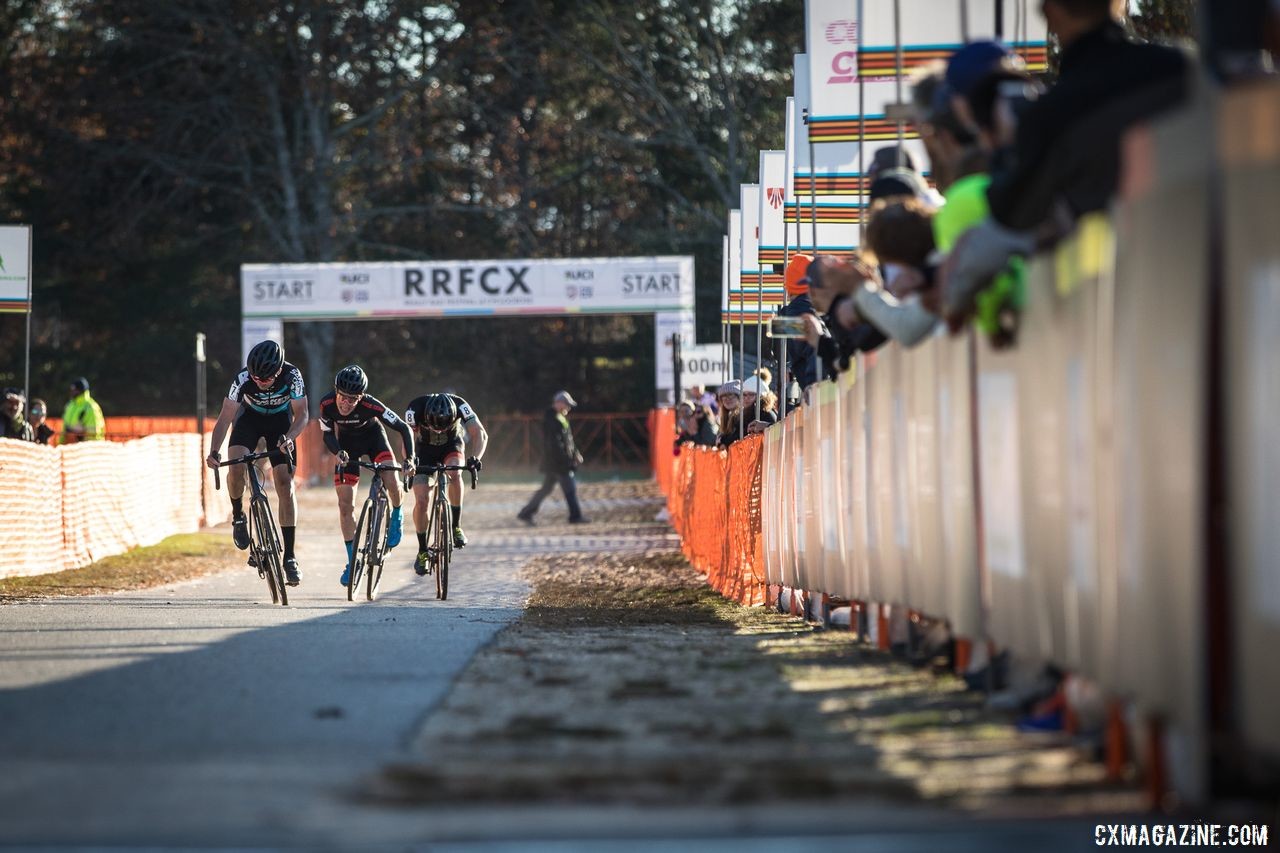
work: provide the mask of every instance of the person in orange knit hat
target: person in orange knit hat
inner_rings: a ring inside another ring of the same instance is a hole
[[[777,311],[780,316],[799,317],[808,314],[817,315],[809,296],[808,268],[813,256],[798,252],[790,257],[784,276],[784,288],[791,300]],[[816,350],[803,340],[795,339],[787,342],[787,365],[789,375],[793,377],[802,390],[820,379]]]

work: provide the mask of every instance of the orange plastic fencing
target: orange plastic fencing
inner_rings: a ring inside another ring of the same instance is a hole
[[[153,544],[173,534],[197,530],[203,524],[224,520],[230,509],[225,497],[213,498],[212,481],[201,464],[201,438],[194,434],[164,434],[126,442],[88,442],[53,448],[0,438],[0,470],[7,484],[0,499],[0,577],[39,574],[76,568],[135,547]],[[201,504],[202,491],[207,505],[207,516]]]
[[[670,496],[675,463],[674,444],[676,434],[674,410],[669,408],[651,410],[648,420],[651,464],[653,473],[659,487],[664,495]]]
[[[709,584],[725,597],[749,606],[765,603],[767,593],[763,567],[760,469],[763,447],[762,438],[755,436],[737,442],[726,452],[706,448],[686,446],[675,460],[668,498],[669,515],[681,538],[683,552],[695,568],[707,575]]]
[[[109,441],[122,442],[156,434],[172,434],[195,433],[197,429],[197,419],[193,416],[105,416],[105,439]],[[60,417],[51,417],[45,422],[57,435],[53,441],[60,441],[62,422]],[[206,428],[211,429],[215,418],[207,418]]]

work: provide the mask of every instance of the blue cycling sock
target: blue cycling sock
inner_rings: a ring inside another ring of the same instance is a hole
[[[348,556],[348,567],[351,563],[353,558],[353,540],[346,540],[345,543],[346,549]]]
[[[393,523],[399,523],[401,519],[402,506],[396,506],[392,508],[391,515],[391,519]]]

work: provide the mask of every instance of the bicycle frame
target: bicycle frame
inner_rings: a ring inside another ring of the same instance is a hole
[[[426,532],[428,542],[436,541],[436,545],[427,549],[435,564],[437,598],[443,600],[447,598],[449,564],[453,547],[452,532],[445,519],[448,509],[447,478],[445,474],[449,471],[469,471],[471,476],[471,488],[475,489],[477,481],[477,471],[473,466],[439,465],[432,465],[418,470],[417,472],[435,476],[433,500],[428,518],[428,526]]]
[[[354,536],[347,590],[348,600],[353,601],[362,575],[367,578],[366,591],[367,600],[373,601],[380,580],[387,547],[388,528],[387,524],[389,500],[386,487],[382,480],[382,472],[403,470],[399,464],[367,463],[360,460],[353,460],[357,466],[374,472],[369,495],[364,502]],[[335,469],[335,474],[344,466],[338,465]]]
[[[257,566],[260,577],[266,578],[273,603],[288,604],[287,587],[283,569],[283,552],[267,494],[254,463],[258,460],[272,456],[273,450],[246,454],[235,459],[222,461],[214,468],[215,488],[221,489],[219,469],[243,463],[247,469],[250,492],[250,505],[248,519],[251,557]],[[293,467],[293,456],[286,456],[291,471]]]

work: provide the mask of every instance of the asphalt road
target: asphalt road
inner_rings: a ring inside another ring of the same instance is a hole
[[[1092,825],[1088,821],[979,823],[917,807],[887,808],[879,799],[860,804],[749,803],[716,809],[591,806],[562,802],[397,806],[371,796],[380,767],[421,757],[408,742],[477,650],[520,615],[527,592],[518,569],[534,553],[670,546],[669,533],[645,542],[603,523],[573,530],[552,521],[564,508],[553,501],[544,512],[548,527],[509,526],[528,488],[492,486],[468,497],[472,546],[456,554],[448,603],[434,600],[434,583],[411,573],[412,537],[393,554],[378,601],[350,604],[337,582],[344,555],[337,532],[332,491],[304,492],[298,550],[305,576],[287,608],[270,605],[264,581],[244,565],[202,579],[143,592],[0,607],[0,847],[7,849],[238,849],[506,851],[828,850],[899,851],[1077,850],[1092,846]],[[634,503],[648,514],[653,500],[593,498],[587,489],[587,514]]]
[[[402,756],[406,740],[479,647],[519,615],[527,590],[516,576],[522,559],[501,549],[478,547],[457,552],[448,602],[436,602],[432,578],[419,579],[410,569],[414,548],[411,530],[383,576],[382,595],[376,602],[348,603],[338,581],[343,556],[331,490],[305,494],[297,549],[305,575],[288,608],[270,605],[265,583],[248,567],[145,592],[0,607],[0,842],[11,844],[244,845],[359,846],[362,780],[384,763]]]

